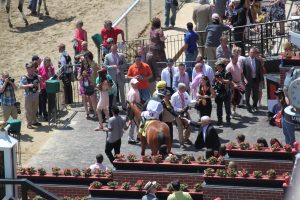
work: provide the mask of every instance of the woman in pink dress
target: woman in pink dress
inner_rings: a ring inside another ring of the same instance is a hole
[[[75,55],[79,54],[80,53],[82,49],[81,44],[84,41],[88,42],[87,41],[87,32],[81,27],[83,27],[83,23],[82,20],[78,20],[76,23],[75,37],[74,39],[76,43],[76,45],[74,45],[75,51]]]
[[[99,76],[96,81],[97,85],[97,89],[98,88],[100,93],[100,97],[97,106],[97,113],[99,121],[99,127],[95,129],[95,131],[99,131],[103,129],[103,125],[102,112],[103,111],[105,115],[106,120],[110,119],[109,118],[109,94],[108,94],[111,87],[109,80],[107,78],[107,71],[106,69],[102,69],[98,72]]]

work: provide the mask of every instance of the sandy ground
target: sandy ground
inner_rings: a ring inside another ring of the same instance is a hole
[[[11,76],[19,82],[20,78],[25,72],[24,63],[31,61],[32,54],[37,54],[42,57],[49,56],[56,66],[59,55],[57,45],[60,43],[65,43],[67,47],[67,51],[73,54],[71,42],[74,34],[76,20],[82,19],[84,23],[84,28],[88,31],[89,45],[89,49],[96,55],[96,48],[90,38],[94,33],[99,33],[103,25],[104,20],[109,19],[113,21],[127,9],[129,3],[134,2],[131,0],[70,0],[65,1],[57,0],[48,0],[47,5],[51,16],[44,16],[40,19],[30,16],[26,16],[30,25],[26,27],[17,8],[18,0],[12,0],[11,11],[12,9],[11,19],[14,27],[12,29],[8,27],[6,14],[3,0],[0,0],[1,4],[0,21],[0,71],[4,70],[9,72]],[[26,123],[24,119],[24,111],[20,117],[23,123],[22,132],[22,162],[26,162],[51,136],[51,130],[46,126],[32,131],[25,128]],[[142,0],[136,8],[129,14],[128,21],[129,27],[128,34],[128,38],[132,39],[136,38],[138,34],[146,25],[149,21],[148,0]],[[155,15],[162,12],[163,8],[163,1],[159,0],[153,1],[153,8],[152,13]],[[18,91],[17,94],[18,101],[24,102],[22,91]],[[29,1],[25,1],[24,8],[25,14],[29,14],[27,7]],[[118,26],[124,28],[125,23],[123,22]],[[43,6],[40,12],[44,13]]]

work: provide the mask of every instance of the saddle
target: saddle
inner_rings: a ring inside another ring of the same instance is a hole
[[[146,137],[146,131],[149,125],[153,123],[152,122],[156,121],[154,120],[147,120],[145,123],[144,127],[141,127],[141,124],[139,128],[139,132],[142,136]]]

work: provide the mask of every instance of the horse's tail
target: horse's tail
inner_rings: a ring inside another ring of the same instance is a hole
[[[159,154],[163,155],[163,156],[167,154],[167,145],[165,143],[165,139],[166,139],[164,134],[161,130],[158,134],[158,140]]]

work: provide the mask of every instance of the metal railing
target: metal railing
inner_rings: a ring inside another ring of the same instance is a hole
[[[125,12],[114,21],[112,26],[115,27],[122,21],[125,20],[125,37],[127,41],[128,39],[128,14],[137,6],[140,1],[141,0],[135,0],[127,9]],[[152,0],[149,0],[149,21],[151,20],[152,16],[152,10],[151,12],[152,6]]]
[[[129,33],[128,30],[128,16],[131,11],[142,1],[140,0],[134,0],[124,12],[115,20],[114,21],[112,26],[115,27],[119,25],[124,19],[125,23],[125,28],[124,26],[125,32],[125,37],[127,42],[128,40]],[[153,14],[152,9],[153,7],[152,0],[146,0],[150,3],[148,5],[149,21],[147,22],[151,22]],[[187,0],[179,0],[178,3],[179,1],[178,9],[182,8],[186,1]]]
[[[28,191],[31,191],[44,198],[48,200],[59,200],[60,198],[46,190],[39,186],[26,179],[0,179],[0,184],[7,185],[13,185],[13,186],[17,185],[21,185],[21,199],[23,200],[27,200],[28,198]]]
[[[288,32],[292,30],[293,31],[300,31],[300,19],[295,19],[291,20],[275,21],[265,23],[253,24],[235,28],[243,28],[246,30],[244,34],[244,41],[234,41],[234,28],[226,32],[225,33],[228,37],[230,47],[239,42],[243,42],[245,49],[246,55],[252,46],[256,46],[265,57],[274,56],[279,55],[283,50],[282,44],[287,41],[289,41],[289,37]],[[164,45],[166,46],[165,50],[167,58],[172,58],[179,50],[184,44],[184,34],[180,34],[176,35],[168,35]],[[129,62],[133,62],[134,55],[136,51],[139,46],[143,46],[147,52],[150,41],[150,38],[141,38],[128,41],[125,49],[121,50],[122,53],[124,53],[128,61]],[[279,28],[280,24],[283,24],[285,32],[281,35],[276,32],[276,28]],[[180,62],[184,62],[185,58],[184,54],[176,61]],[[205,46],[198,45],[199,50],[204,49],[205,54],[204,58],[206,54]],[[197,33],[204,33],[203,31]]]

